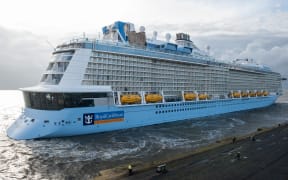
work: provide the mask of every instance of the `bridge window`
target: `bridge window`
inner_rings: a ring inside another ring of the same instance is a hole
[[[23,92],[25,104],[26,107],[34,109],[49,110],[59,110],[64,108],[83,107],[90,107],[95,105],[94,103],[94,99],[97,98],[108,98],[109,93],[105,92],[95,93],[58,93],[38,92]]]

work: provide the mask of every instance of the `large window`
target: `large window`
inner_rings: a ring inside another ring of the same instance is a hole
[[[71,60],[73,55],[75,52],[74,50],[71,50],[67,51],[57,51],[53,53],[52,60],[53,61],[69,60]]]
[[[31,92],[23,92],[24,96],[25,106],[33,109],[50,110],[59,110],[64,108],[83,107],[87,107],[94,106],[94,102],[93,99],[98,98],[108,98],[109,93],[105,92],[97,93],[61,93]]]

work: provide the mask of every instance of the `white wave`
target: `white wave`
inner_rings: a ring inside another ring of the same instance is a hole
[[[158,150],[160,151],[164,149],[184,148],[190,147],[192,143],[196,142],[189,139],[178,137],[169,137],[157,134],[156,134],[151,135],[150,133],[149,137],[149,139],[148,141],[155,145],[152,146],[162,147]]]
[[[205,134],[202,139],[205,140],[215,140],[220,138],[223,137],[223,134],[221,130],[209,130],[205,131],[201,131]]]
[[[236,126],[232,123],[229,123],[229,128],[234,128]]]
[[[240,119],[234,118],[232,118],[230,119],[238,125],[242,125],[246,124],[246,122]]]
[[[133,148],[129,148],[113,149],[105,149],[105,151],[101,153],[99,153],[100,155],[99,159],[100,157],[102,160],[106,160],[110,159],[114,157],[132,154],[137,152],[141,150],[141,148],[139,147],[135,147]]]

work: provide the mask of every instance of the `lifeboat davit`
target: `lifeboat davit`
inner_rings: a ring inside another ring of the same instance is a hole
[[[141,96],[137,94],[128,94],[124,95],[121,95],[121,103],[124,104],[137,104],[141,103]]]
[[[145,100],[147,103],[151,103],[162,102],[163,97],[161,96],[163,95],[157,94],[149,94],[145,95]]]
[[[208,97],[208,95],[206,94],[198,94],[199,101],[200,100],[206,100]]]
[[[195,93],[185,93],[184,95],[184,99],[187,101],[189,101],[196,100],[197,96]]]

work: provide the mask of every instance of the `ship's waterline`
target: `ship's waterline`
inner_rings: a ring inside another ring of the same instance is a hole
[[[52,54],[51,60],[42,77],[39,85],[22,89],[24,97],[25,105],[23,113],[7,131],[8,136],[16,140],[81,135],[123,129],[209,116],[238,111],[265,107],[273,104],[282,93],[280,74],[272,71],[269,67],[258,64],[248,59],[236,60],[230,63],[224,63],[210,56],[195,45],[188,34],[178,33],[175,42],[157,40],[156,35],[150,39],[146,37],[145,28],[141,28],[140,32],[136,32],[133,24],[117,21],[111,25],[103,27],[103,40],[75,39],[58,46]]]

